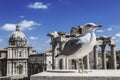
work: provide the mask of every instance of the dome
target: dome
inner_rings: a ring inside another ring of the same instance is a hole
[[[11,34],[10,38],[16,38],[14,39],[21,38],[26,38],[25,34],[24,33],[20,31],[19,26],[16,26],[16,30]]]
[[[25,34],[23,32],[19,31],[15,31],[11,34],[11,38],[26,38]]]
[[[21,31],[20,32],[20,28],[17,24],[16,29],[11,35],[9,39],[9,45],[12,46],[10,45],[18,46],[22,46],[26,45],[26,41],[27,42],[25,34]]]

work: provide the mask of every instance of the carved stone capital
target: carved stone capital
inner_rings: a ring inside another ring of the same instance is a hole
[[[115,47],[117,45],[113,44],[108,45],[111,47]]]
[[[105,48],[107,46],[105,45],[100,45],[101,48]]]

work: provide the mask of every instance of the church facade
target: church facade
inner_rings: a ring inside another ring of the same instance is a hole
[[[14,32],[13,31],[9,38],[9,44],[7,48],[6,49],[6,54],[5,52],[6,56],[6,66],[7,64],[6,70],[7,68],[6,72],[6,76],[9,76],[13,78],[14,79],[19,78],[23,78],[28,76],[28,57],[30,54],[34,54],[33,53],[32,47],[27,45],[27,40],[25,34],[21,31],[19,26],[17,24],[16,29]],[[4,67],[3,69],[5,69]]]

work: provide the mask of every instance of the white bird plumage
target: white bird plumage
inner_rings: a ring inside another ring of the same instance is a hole
[[[67,42],[66,43],[63,49],[59,55],[58,56],[59,60],[61,58],[67,57],[68,58],[75,59],[79,59],[77,58],[81,59],[92,51],[93,48],[96,43],[96,36],[94,32],[95,29],[103,26],[99,25],[97,25],[93,23],[88,23],[84,25],[83,26],[82,30],[82,34],[80,34],[80,36],[75,37],[71,39]]]

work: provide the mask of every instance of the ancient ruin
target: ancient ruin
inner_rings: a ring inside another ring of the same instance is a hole
[[[74,37],[78,35],[79,33],[80,35],[82,31],[82,27],[80,26],[76,27],[72,27],[70,34],[68,34],[64,32],[56,32],[50,33],[47,35],[51,38],[52,54],[52,69],[58,69],[58,66],[60,66],[59,69],[72,69],[72,65],[71,65],[73,60],[69,60],[65,59],[58,61],[57,60],[56,58],[55,60],[55,55],[56,55],[60,52],[61,52],[65,44],[69,39]],[[111,37],[99,36],[98,38],[97,36],[97,41],[95,47],[94,45],[93,53],[94,65],[94,69],[98,69],[98,56],[97,49],[98,45],[101,49],[100,48],[102,56],[101,59],[102,57],[102,69],[107,69],[106,55],[105,50],[106,46],[108,45],[110,48],[111,53],[110,57],[111,63],[110,69],[115,69],[117,68],[116,64],[116,60],[115,47],[115,38]],[[88,54],[85,58],[86,58],[85,63],[86,69],[90,69],[90,65],[89,56]],[[59,51],[57,53],[56,50],[58,47]],[[57,64],[59,65],[56,65]]]

